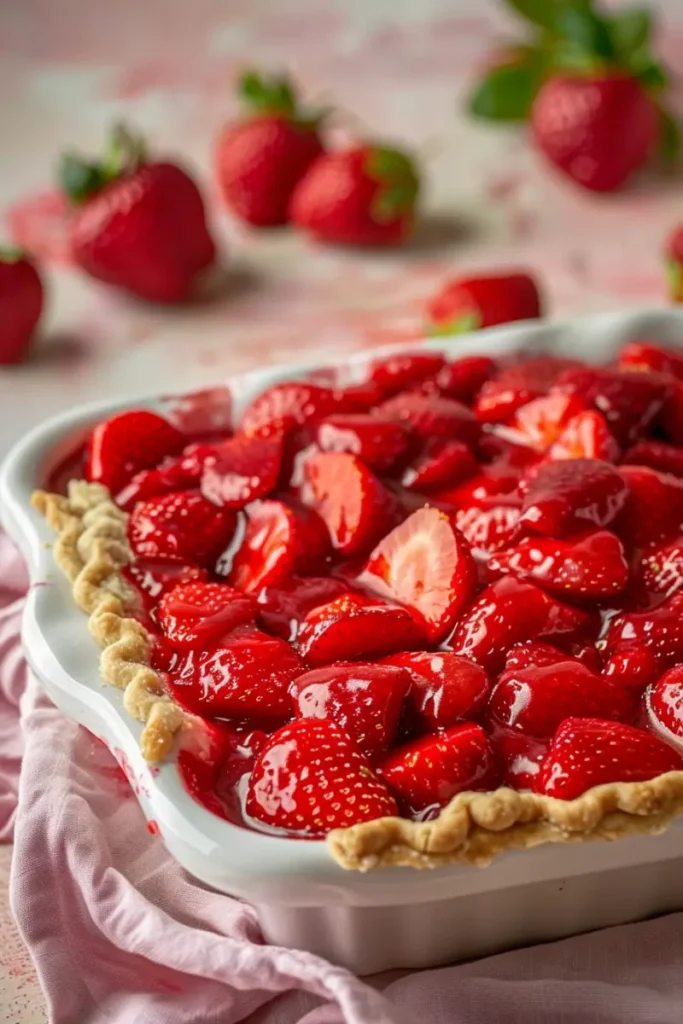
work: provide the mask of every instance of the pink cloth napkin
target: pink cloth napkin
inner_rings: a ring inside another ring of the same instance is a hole
[[[212,892],[188,876],[168,855],[161,841],[147,832],[141,811],[114,759],[99,742],[59,713],[28,673],[19,648],[21,593],[26,586],[22,563],[5,537],[0,535],[0,839],[15,841],[11,889],[12,910],[38,970],[53,1024],[231,1024],[248,1019],[253,1024],[516,1024],[681,1024],[683,1000],[683,913],[462,965],[417,973],[395,973],[364,981],[311,955],[263,945],[253,911],[243,902]]]

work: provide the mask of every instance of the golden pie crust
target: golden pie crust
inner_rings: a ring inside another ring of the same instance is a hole
[[[461,862],[485,867],[498,853],[546,844],[618,839],[633,834],[662,833],[683,809],[683,771],[675,771],[645,782],[607,784],[592,788],[575,800],[566,801],[504,788],[484,793],[461,793],[431,822],[415,822],[394,816],[332,831],[328,837],[329,852],[342,868],[361,871],[390,866],[430,868]],[[188,716],[165,693],[161,676],[150,667],[150,638],[143,626],[128,614],[138,599],[120,571],[133,558],[126,537],[126,514],[114,504],[106,487],[82,481],[71,481],[67,496],[35,491],[32,501],[58,535],[54,547],[55,560],[72,584],[75,603],[90,615],[90,632],[103,648],[99,664],[103,679],[124,691],[124,706],[132,716],[146,725],[140,739],[142,753],[149,762],[159,762],[171,751],[175,734]]]

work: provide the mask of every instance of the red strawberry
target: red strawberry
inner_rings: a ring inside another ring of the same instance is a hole
[[[619,189],[633,174],[644,166],[653,154],[659,140],[660,130],[660,115],[656,105],[637,79],[617,70],[593,75],[583,73],[555,75],[543,85],[533,104],[531,122],[535,144],[552,164],[578,184],[591,191],[604,192]]]
[[[613,655],[606,660],[603,671],[604,678],[610,682],[634,692],[639,696],[644,692],[648,685],[656,680],[661,675],[659,660],[655,653],[650,648],[635,645],[623,651]]]
[[[181,449],[184,443],[183,435],[162,417],[148,410],[133,410],[117,414],[96,425],[89,438],[86,454],[86,478],[91,481],[104,484],[113,493],[119,491],[138,471],[156,466],[165,456],[173,454]]]
[[[516,644],[536,638],[554,639],[563,643],[579,640],[592,633],[597,625],[595,615],[562,603],[533,584],[505,577],[489,586],[460,618],[450,643],[454,651],[479,663],[488,671],[496,672],[503,666],[506,653]]]
[[[369,756],[384,753],[395,739],[404,702],[411,685],[411,675],[403,669],[386,665],[341,662],[305,673],[293,682],[290,691],[296,718],[332,719],[354,740],[362,751]]]
[[[232,392],[226,384],[180,395],[172,395],[164,398],[167,419],[187,437],[197,442],[216,441],[230,435],[233,421],[232,408]]]
[[[670,374],[683,380],[683,357],[672,350],[664,348],[657,344],[645,341],[635,341],[626,344],[620,351],[617,364],[619,369],[639,371],[651,371]]]
[[[560,537],[579,530],[606,526],[613,522],[626,504],[629,492],[626,482],[613,466],[600,460],[575,459],[545,462],[528,470],[520,482],[520,490],[523,496],[521,525],[532,532],[550,537]]]
[[[489,553],[502,549],[515,542],[520,533],[519,524],[521,514],[518,499],[512,496],[501,495],[482,499],[474,506],[457,510],[454,517],[456,526],[463,534],[473,549]]]
[[[203,200],[194,180],[176,164],[147,160],[142,141],[119,127],[112,136],[108,151],[102,163],[89,163],[76,156],[64,157],[61,175],[64,189],[76,205],[69,226],[70,251],[75,262],[91,276],[155,302],[175,302],[186,299],[192,291],[198,275],[215,261],[215,246],[207,226]]]
[[[288,207],[292,193],[312,162],[324,151],[318,130],[320,118],[301,112],[291,83],[285,78],[268,79],[251,70],[243,76],[240,83],[240,94],[247,108],[247,115],[237,122],[226,125],[217,138],[214,156],[216,178],[225,203],[238,217],[256,226],[271,226],[285,223],[288,218]]]
[[[265,629],[291,641],[295,639],[300,625],[311,610],[317,607],[328,603],[348,592],[348,586],[340,580],[330,577],[301,577],[293,576],[282,580],[273,586],[267,586],[258,594],[259,618]]]
[[[683,537],[679,536],[675,540],[644,551],[635,570],[636,576],[646,592],[653,595],[671,596],[683,587]]]
[[[607,531],[598,531],[567,541],[545,538],[529,538],[521,540],[515,547],[493,555],[489,562],[489,570],[495,573],[510,573],[520,579],[530,579],[546,590],[568,598],[596,599],[614,596],[622,592],[628,584],[629,572],[622,545],[615,535]]]
[[[424,646],[425,636],[409,613],[403,608],[386,604],[363,595],[347,593],[326,604],[316,607],[307,614],[298,632],[297,646],[302,656],[313,666],[325,665],[337,661],[359,660],[386,655],[402,650],[416,649]]]
[[[257,609],[255,600],[224,584],[205,582],[190,582],[177,585],[162,596],[157,608],[156,617],[165,635],[178,648],[205,649],[220,640],[237,627],[254,623]]]
[[[409,431],[401,423],[366,414],[338,414],[322,421],[317,427],[317,442],[320,450],[330,452],[348,452],[358,456],[365,465],[378,472],[388,471],[407,450],[410,439]]]
[[[506,654],[504,672],[515,671],[536,667],[543,667],[571,660],[565,652],[544,641],[532,641],[515,644]]]
[[[647,703],[649,715],[655,726],[667,731],[679,740],[683,738],[683,665],[677,665],[665,673],[650,689],[647,696]]]
[[[136,506],[128,521],[128,538],[135,555],[150,558],[172,558],[194,563],[211,570],[232,539],[236,529],[237,519],[234,512],[217,508],[197,492],[179,492],[151,499]]]
[[[675,537],[683,526],[683,481],[673,476],[642,466],[622,466],[619,471],[628,487],[629,494],[627,503],[619,518],[616,528],[624,540],[633,547],[642,547]]]
[[[518,409],[511,421],[511,428],[522,444],[526,444],[543,453],[560,438],[570,422],[586,408],[578,396],[550,394],[533,400]]]
[[[124,487],[115,496],[116,503],[126,511],[130,511],[138,502],[175,491],[199,488],[205,465],[217,459],[218,447],[204,444],[191,444],[184,449],[181,455],[175,458],[166,458],[155,469],[144,469],[134,474]]]
[[[598,717],[623,721],[632,719],[635,714],[637,697],[629,690],[606,681],[576,660],[572,660],[544,666],[534,666],[505,672],[494,689],[489,704],[490,711],[496,721],[503,727],[541,738],[552,737],[561,722],[568,717]]]
[[[551,460],[572,459],[597,459],[609,462],[615,462],[619,459],[620,449],[608,426],[604,417],[598,412],[589,410],[581,413],[571,419],[555,442],[551,446],[547,455]]]
[[[359,582],[381,596],[407,607],[424,629],[431,642],[442,639],[452,628],[458,616],[474,594],[476,583],[476,570],[466,542],[446,513],[438,509],[426,507],[415,512],[383,539],[371,554]]]
[[[321,516],[327,527],[333,546],[348,555],[365,553],[395,523],[395,508],[389,493],[375,476],[354,454],[325,452],[310,457],[304,464],[304,483],[301,493],[302,499]]]
[[[520,500],[515,493],[519,479],[519,471],[505,465],[483,467],[480,473],[457,486],[437,493],[433,499],[459,509],[480,508],[490,508],[492,499],[500,499],[502,503],[520,504]]]
[[[646,440],[637,443],[626,451],[621,460],[623,464],[635,466],[647,466],[653,469],[679,477],[683,477],[683,450],[677,446],[658,441]]]
[[[310,838],[318,838],[335,828],[344,828],[366,821],[397,814],[395,801],[383,784],[374,774],[365,758],[344,731],[333,721],[307,718],[293,722],[274,733],[259,754],[249,780],[246,802],[246,811],[249,817],[270,827]]]
[[[339,394],[331,389],[313,384],[292,381],[274,385],[260,394],[248,405],[243,414],[240,427],[242,433],[248,437],[269,437],[291,433],[298,426],[318,422],[328,416],[341,411]]]
[[[266,739],[265,734],[253,732],[251,736],[244,737],[223,723],[211,722],[194,717],[185,722],[179,736],[179,747],[177,755],[177,766],[182,783],[192,798],[220,817],[227,817],[225,805],[216,792],[222,773],[226,767],[238,771],[235,781],[252,767],[255,755],[245,744],[253,738],[256,745]]]
[[[17,250],[0,247],[0,366],[20,361],[26,354],[42,314],[44,299],[43,284],[36,265],[34,261]]]
[[[648,429],[663,408],[673,385],[672,379],[662,374],[648,373],[635,373],[625,370],[616,370],[586,366],[563,373],[552,388],[555,393],[577,395],[588,407],[593,407],[604,416],[609,428],[619,444],[626,446],[641,437]]]
[[[403,652],[384,659],[385,664],[403,667],[410,673],[413,683],[409,698],[411,705],[426,727],[434,731],[448,728],[465,719],[474,717],[481,711],[490,693],[491,685],[488,676],[480,666],[473,662],[447,651],[423,652]]]
[[[599,642],[608,656],[630,652],[637,647],[648,647],[660,663],[662,670],[683,661],[683,594],[675,593],[660,604],[652,608],[641,611],[623,611],[611,618],[603,640]]]
[[[587,718],[569,718],[559,726],[535,784],[535,791],[558,799],[571,800],[580,796],[587,790],[602,784],[622,782],[639,782],[649,780],[667,772],[683,770],[683,757],[671,747],[650,733],[623,723]]]
[[[683,381],[671,379],[670,390],[658,419],[658,424],[661,428],[667,440],[678,445],[683,445]]]
[[[322,563],[329,552],[329,540],[323,523],[316,513],[306,508],[276,500],[255,502],[248,510],[248,522],[245,534],[238,549],[234,554],[229,575],[230,584],[249,593],[256,593],[263,587],[278,584],[293,573]]]
[[[483,384],[475,403],[475,412],[480,420],[485,422],[506,423],[517,409],[531,400],[546,394],[561,374],[579,365],[575,360],[546,355],[529,357],[506,366],[495,376]]]
[[[481,388],[497,371],[497,363],[489,357],[483,356],[468,356],[446,364],[435,374],[434,381],[438,390],[445,396],[468,405],[472,403]]]
[[[438,438],[427,443],[422,452],[404,471],[401,477],[401,483],[405,488],[416,491],[432,491],[437,488],[447,486],[454,486],[474,476],[478,470],[478,463],[467,445],[461,441],[445,441]]]
[[[437,335],[450,335],[520,320],[534,319],[541,316],[541,303],[537,283],[530,274],[517,272],[487,274],[470,278],[457,278],[446,283],[429,302],[427,308],[427,326],[430,333]]]
[[[378,773],[397,797],[405,809],[416,814],[444,807],[460,792],[495,789],[498,772],[490,745],[485,733],[479,725],[466,723],[436,735],[425,736],[393,751],[378,769]]]
[[[677,225],[667,240],[665,250],[666,266],[669,294],[672,301],[676,303],[683,301],[683,225]]]
[[[180,562],[158,559],[139,558],[123,567],[121,571],[125,577],[143,596],[145,603],[155,604],[164,593],[181,583],[203,582],[209,579],[206,570]]]
[[[548,745],[545,741],[507,730],[496,730],[491,739],[493,749],[502,771],[502,784],[517,790],[531,790],[540,771],[540,766],[547,753]]]
[[[437,374],[445,364],[445,358],[442,354],[424,351],[412,352],[400,351],[391,356],[372,361],[369,368],[369,382],[377,389],[378,397],[374,403],[382,398],[387,398],[406,390]]]
[[[282,459],[282,440],[276,436],[269,438],[254,437],[250,438],[238,435],[220,444],[214,456],[205,464],[201,479],[201,490],[204,496],[218,506],[235,509],[240,509],[253,500],[266,497],[276,487]]]
[[[305,671],[306,666],[291,645],[282,639],[271,637],[253,627],[247,626],[234,631],[217,645],[204,651],[190,651],[182,665],[169,677],[168,684],[174,698],[187,710],[205,717],[234,717],[268,723],[288,718],[292,712],[288,690],[291,682]]]
[[[375,411],[379,415],[400,421],[410,428],[421,438],[427,441],[436,438],[460,440],[470,445],[476,444],[479,434],[479,427],[470,409],[464,405],[451,399],[408,392],[403,392],[389,399],[377,407]]]
[[[378,246],[400,244],[411,233],[419,189],[419,179],[411,159],[399,150],[367,144],[324,155],[314,162],[294,191],[289,209],[290,220],[299,228],[321,241],[339,245]]]

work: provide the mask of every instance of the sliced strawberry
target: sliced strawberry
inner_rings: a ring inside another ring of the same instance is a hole
[[[547,393],[560,375],[564,372],[578,366],[577,361],[551,356],[533,356],[504,367],[496,376],[484,383],[475,403],[475,411],[479,419],[484,422],[503,423],[508,422],[516,410],[526,403]]]
[[[597,717],[622,721],[632,720],[636,710],[637,695],[625,688],[609,683],[576,660],[572,660],[544,666],[535,666],[507,671],[502,675],[491,696],[489,708],[494,719],[502,726],[534,737],[551,738],[558,726],[566,717]]]
[[[595,786],[609,783],[646,781],[667,772],[683,770],[683,757],[670,746],[650,733],[625,724],[588,718],[570,718],[563,722],[558,729],[534,787],[535,791],[559,799],[572,800]]]
[[[408,448],[410,437],[409,431],[400,423],[367,414],[339,414],[323,420],[317,427],[317,444],[322,451],[331,452],[347,452],[357,455],[365,465],[376,471],[381,472],[391,469]]]
[[[444,441],[438,439],[427,444],[422,452],[404,471],[401,477],[401,486],[416,491],[428,491],[447,486],[454,486],[474,476],[478,470],[477,461],[467,445],[460,441]]]
[[[163,559],[138,558],[121,569],[122,574],[138,591],[143,597],[146,604],[152,605],[156,603],[162,595],[172,588],[181,583],[201,582],[208,580],[208,573],[204,569],[178,561]]]
[[[305,671],[306,666],[291,645],[281,639],[272,637],[252,627],[247,626],[234,631],[217,646],[207,651],[191,651],[182,666],[173,673],[168,682],[171,693],[181,706],[194,713],[207,717],[232,717],[268,723],[288,718],[292,712],[288,690],[291,682]]]
[[[476,444],[479,434],[479,426],[470,409],[463,404],[452,399],[409,392],[403,392],[387,400],[375,409],[377,414],[403,423],[422,439],[429,440],[436,438],[459,440],[471,446]]]
[[[653,650],[647,647],[635,645],[619,653],[614,654],[605,661],[603,672],[604,677],[610,682],[641,695],[649,685],[657,679],[661,673],[659,660]]]
[[[598,531],[567,541],[548,538],[527,538],[518,542],[515,547],[493,555],[488,568],[494,573],[510,573],[520,579],[530,579],[546,590],[571,598],[596,599],[613,596],[622,592],[628,584],[629,571],[621,541],[609,531]]]
[[[282,440],[278,437],[245,437],[239,434],[221,444],[215,455],[203,468],[200,487],[204,496],[216,505],[239,510],[252,501],[268,496],[276,487],[282,460]]]
[[[506,654],[504,672],[517,671],[531,667],[543,667],[567,661],[568,657],[567,653],[546,642],[533,640],[514,645]]]
[[[515,542],[520,533],[519,523],[521,513],[520,504],[517,499],[510,499],[509,503],[505,503],[507,496],[489,498],[486,506],[482,501],[476,506],[458,510],[455,514],[455,522],[458,529],[462,532],[473,549],[487,553],[498,551]]]
[[[285,435],[298,426],[309,423],[315,423],[339,410],[340,401],[339,396],[333,389],[303,382],[283,382],[272,387],[263,392],[249,404],[242,416],[240,427],[242,433],[248,437],[268,437]]]
[[[580,641],[591,636],[598,624],[594,614],[564,604],[531,583],[518,581],[510,577],[504,577],[488,587],[470,607],[458,622],[450,645],[455,652],[479,663],[488,671],[494,672],[502,669],[506,654],[515,644],[538,638],[548,638],[563,643]]]
[[[675,352],[664,348],[654,343],[643,341],[635,341],[626,344],[620,351],[617,365],[620,370],[651,371],[668,374],[683,379],[683,358]]]
[[[622,612],[612,618],[606,631],[604,638],[600,643],[608,656],[632,651],[635,647],[646,646],[657,658],[663,670],[679,662],[683,662],[683,593],[675,593],[660,604],[644,611]]]
[[[172,455],[181,450],[185,441],[183,435],[164,418],[148,410],[132,410],[114,416],[100,423],[93,429],[88,442],[86,454],[86,479],[103,484],[113,493],[118,492],[138,471],[154,467],[166,456]]]
[[[557,381],[553,389],[556,393],[577,395],[589,406],[602,413],[618,443],[623,446],[633,443],[645,433],[662,409],[671,390],[670,378],[660,374],[642,373],[591,367],[582,367],[565,372]]]
[[[198,489],[205,464],[216,459],[218,449],[215,445],[193,444],[186,447],[181,455],[175,458],[164,459],[157,468],[142,470],[135,474],[115,497],[116,503],[128,512],[139,502],[157,496],[183,490]]]
[[[495,731],[491,738],[492,747],[502,771],[502,784],[517,790],[531,790],[540,771],[541,764],[547,753],[548,742],[511,731],[499,729]]]
[[[630,547],[644,547],[670,539],[678,535],[683,527],[683,480],[673,476],[642,466],[622,466],[619,471],[628,488],[628,500],[614,528]]]
[[[150,499],[137,505],[128,519],[128,538],[134,554],[139,557],[154,558],[170,558],[193,562],[205,568],[212,568],[233,537],[238,519],[233,511],[218,508],[197,492],[181,492]]]
[[[267,826],[310,838],[320,838],[332,829],[348,827],[362,822],[397,814],[396,803],[382,782],[375,776],[366,759],[352,740],[334,721],[305,718],[291,723],[274,733],[260,752],[249,780],[246,799],[246,811],[250,818]]]
[[[569,421],[558,438],[551,446],[547,457],[553,460],[572,459],[595,459],[613,463],[619,459],[620,449],[608,426],[607,422],[601,413],[589,410],[578,414]]]
[[[493,359],[483,356],[469,356],[457,360],[442,367],[434,378],[436,386],[440,393],[467,405],[471,404],[484,384],[496,374],[498,368],[496,363]]]
[[[683,477],[683,449],[677,446],[658,441],[647,440],[639,442],[634,445],[625,452],[621,460],[622,464],[640,466],[646,466],[664,473],[668,473],[675,476]]]
[[[394,525],[396,505],[388,491],[358,457],[347,453],[324,452],[308,458],[304,466],[304,482],[301,492],[302,500],[319,514],[327,526],[332,544],[335,548],[349,555],[365,553]]]
[[[300,625],[311,610],[321,605],[326,604],[350,590],[341,580],[330,577],[301,577],[293,576],[282,580],[273,586],[267,586],[258,594],[259,619],[266,630],[291,641],[295,639]]]
[[[465,719],[475,717],[487,701],[491,688],[491,683],[485,671],[476,663],[447,651],[423,652],[403,652],[384,659],[385,664],[404,667],[410,674],[414,683],[409,696],[412,707],[427,728],[434,731],[448,728]]]
[[[498,465],[482,467],[482,471],[458,486],[436,492],[435,499],[459,509],[468,509],[472,507],[488,508],[492,502],[488,499],[511,495],[516,491],[519,479],[519,471],[508,466]],[[519,503],[515,495],[514,501]]]
[[[683,536],[679,536],[672,542],[647,549],[642,555],[635,569],[635,575],[645,591],[649,594],[668,597],[680,590],[683,585]]]
[[[613,466],[603,461],[587,459],[545,462],[529,469],[520,482],[520,490],[523,496],[521,525],[532,532],[551,537],[560,537],[579,530],[585,530],[592,526],[603,527],[614,521],[626,503],[629,491],[626,482]]]
[[[409,673],[403,669],[388,665],[341,662],[305,673],[293,682],[290,690],[295,716],[301,718],[332,719],[354,739],[361,751],[372,757],[385,752],[392,744],[396,736],[402,708],[412,681]]]
[[[396,796],[407,811],[424,816],[424,812],[432,812],[446,805],[459,793],[465,791],[494,789],[497,782],[498,770],[486,735],[479,725],[468,723],[457,726],[439,734],[426,736],[394,750],[378,769],[379,774]]]
[[[244,536],[238,549],[234,554],[228,578],[231,585],[248,593],[257,593],[261,588],[279,583],[295,572],[322,565],[330,551],[329,539],[324,524],[314,511],[305,507],[277,500],[266,500],[253,503],[248,510],[248,522]]]
[[[336,661],[359,660],[424,647],[425,637],[412,616],[404,609],[394,605],[389,605],[362,595],[347,593],[324,605],[315,608],[306,615],[298,633],[297,646],[302,656],[313,666],[325,665]]]
[[[216,793],[216,786],[226,760],[237,753],[242,739],[234,730],[222,723],[212,722],[193,717],[185,722],[179,736],[177,759],[178,772],[185,788],[192,798],[219,817],[226,817],[225,808]],[[242,773],[250,770],[254,759],[246,750],[243,758]]]
[[[164,594],[159,603],[156,614],[158,622],[167,638],[178,648],[199,649],[210,646],[239,626],[254,623],[257,609],[255,600],[225,584],[204,582],[193,582],[178,585]]]
[[[585,405],[577,395],[550,394],[535,399],[517,409],[511,421],[511,427],[518,435],[521,441],[541,453],[546,451],[557,441],[574,418],[585,411]]]
[[[671,668],[654,683],[648,692],[647,699],[648,714],[655,727],[659,727],[671,734],[679,740],[683,739],[683,665],[678,665]]]
[[[445,365],[445,358],[442,354],[433,352],[398,352],[392,356],[379,360],[375,360],[370,367],[370,381],[379,390],[383,397],[387,398],[409,388],[414,385],[437,373]]]
[[[430,641],[442,639],[452,628],[459,614],[473,596],[476,586],[476,569],[467,544],[449,516],[440,509],[425,507],[410,516],[383,539],[370,555],[366,568],[359,578],[360,583],[379,595],[407,607],[421,625]]]

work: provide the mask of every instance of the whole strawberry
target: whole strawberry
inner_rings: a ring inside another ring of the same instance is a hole
[[[410,157],[402,151],[368,143],[325,155],[316,160],[295,189],[290,206],[290,220],[297,226],[319,240],[333,244],[371,247],[397,245],[404,241],[412,231],[419,188],[418,174]]]
[[[514,321],[538,318],[541,314],[541,302],[536,282],[530,274],[517,272],[487,274],[469,278],[456,278],[446,283],[430,301],[427,308],[427,328],[431,335],[448,335]]]
[[[174,163],[152,160],[147,156],[141,139],[119,126],[113,131],[103,162],[87,162],[74,155],[67,155],[62,162],[61,173],[62,184],[74,205],[69,231],[69,246],[74,261],[93,277],[155,302],[175,302],[185,300],[193,289],[198,275],[215,260],[215,246],[207,226],[204,204],[196,183],[186,172]]]
[[[41,315],[44,297],[41,279],[34,263],[19,251],[12,249],[0,249],[0,365],[14,363],[20,360],[25,354]]]
[[[241,219],[256,226],[276,226],[287,222],[290,198],[295,187],[310,165],[324,150],[319,134],[320,116],[302,112],[291,84],[286,78],[267,79],[253,71],[245,74],[240,81],[240,94],[249,112],[242,120],[226,125],[217,139],[214,157],[216,179],[226,205]]]

